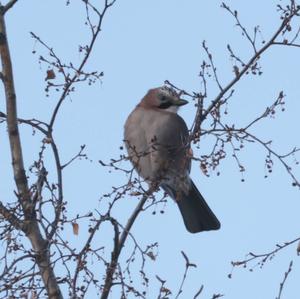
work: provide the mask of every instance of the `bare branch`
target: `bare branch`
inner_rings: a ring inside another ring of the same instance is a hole
[[[206,45],[205,41],[203,41],[202,46],[204,49],[208,57],[213,71],[214,77],[215,80],[221,92],[223,91],[223,87],[222,87],[220,82],[218,78],[217,71],[216,67],[215,67],[212,55],[209,51],[208,47]]]
[[[18,0],[10,0],[6,5],[2,7],[2,13],[1,11],[2,15],[3,15],[16,4]]]
[[[238,26],[241,30],[243,35],[246,36],[247,39],[250,43],[253,48],[254,52],[257,53],[257,51],[255,43],[255,39],[257,30],[258,30],[256,26],[254,30],[254,38],[251,38],[248,32],[248,31],[241,23],[238,16],[238,12],[236,10],[234,11],[231,10],[230,7],[223,2],[221,6],[221,7],[225,9],[235,18],[236,22],[236,26]]]
[[[74,161],[79,158],[87,158],[86,154],[83,154],[84,148],[85,150],[85,145],[81,145],[80,150],[78,153],[67,162],[65,164],[61,165],[61,169],[63,169],[68,166]]]
[[[233,261],[232,264],[233,267],[240,266],[247,266],[249,262],[255,261],[258,260],[258,262],[254,264],[254,267],[258,265],[260,265],[262,267],[267,261],[271,259],[280,251],[299,241],[300,239],[300,237],[297,238],[291,241],[285,243],[281,245],[282,244],[276,244],[276,248],[273,250],[269,252],[261,254],[257,254],[250,252],[248,254],[249,257],[244,260],[240,261]],[[229,274],[229,277],[231,277],[231,274]]]
[[[63,103],[75,89],[77,83],[87,80],[88,85],[102,79],[103,72],[85,71],[98,35],[100,35],[104,15],[117,0],[103,0],[100,10],[88,0],[81,0],[85,15],[85,23],[91,36],[88,44],[79,46],[79,54],[81,58],[78,65],[68,62],[64,62],[55,50],[33,32],[32,37],[47,53],[46,57],[40,55],[39,62],[47,66],[46,83],[46,97],[49,90],[55,90],[60,93],[56,101],[48,123],[35,119],[23,119],[17,117],[15,91],[13,87],[13,77],[5,68],[5,50],[9,54],[5,32],[0,30],[0,54],[4,61],[0,77],[5,87],[8,112],[0,112],[0,122],[13,126],[8,130],[11,147],[19,151],[13,155],[14,171],[21,168],[21,179],[15,175],[17,202],[5,204],[0,203],[0,218],[6,220],[1,222],[0,239],[4,241],[4,251],[0,257],[1,270],[0,277],[8,283],[0,288],[1,299],[13,296],[39,298],[45,296],[54,299],[61,299],[60,284],[67,297],[74,299],[89,296],[92,285],[101,299],[113,298],[118,290],[122,299],[132,297],[146,299],[150,284],[146,266],[148,261],[156,262],[158,243],[142,245],[132,232],[132,228],[137,219],[145,211],[153,208],[155,214],[158,206],[163,213],[166,200],[166,194],[159,196],[153,195],[157,186],[150,186],[148,192],[144,190],[145,181],[134,175],[133,167],[127,165],[128,156],[122,152],[116,159],[112,159],[107,163],[99,161],[102,166],[108,167],[108,171],[120,171],[126,180],[118,186],[113,186],[111,190],[100,197],[99,217],[95,217],[91,211],[80,211],[75,215],[70,216],[67,202],[64,198],[63,170],[78,158],[87,158],[84,152],[84,145],[62,163],[60,156],[60,148],[55,139],[54,128]],[[276,32],[269,39],[266,44],[263,40],[259,47],[258,39],[262,34],[258,25],[254,29],[254,35],[240,22],[237,12],[225,7],[235,19],[237,26],[246,38],[251,53],[246,62],[228,45],[230,60],[234,61],[233,76],[227,84],[222,81],[211,52],[204,42],[202,47],[208,58],[201,64],[199,73],[201,88],[196,92],[188,92],[166,81],[180,95],[191,99],[197,108],[190,132],[189,144],[193,142],[197,148],[201,137],[207,135],[213,138],[207,155],[191,158],[200,162],[200,166],[205,175],[209,176],[209,170],[216,170],[224,157],[232,156],[242,175],[245,170],[239,153],[246,142],[258,143],[267,151],[265,162],[267,172],[271,170],[274,156],[284,166],[293,179],[293,183],[300,186],[289,165],[289,161],[300,150],[296,147],[285,154],[279,154],[271,147],[271,141],[265,141],[249,131],[259,122],[267,117],[274,117],[275,108],[284,109],[284,93],[280,92],[275,102],[253,120],[240,128],[236,128],[234,124],[226,124],[222,114],[227,114],[229,101],[233,95],[235,86],[241,78],[249,73],[260,74],[260,58],[273,45],[297,47],[300,28],[294,28],[290,32],[293,16],[299,16],[299,9],[294,0],[290,0],[290,5],[282,8],[282,21]],[[42,133],[41,148],[38,153],[38,158],[30,165],[27,178],[21,157],[22,151],[18,128],[20,124],[30,125],[34,133]],[[156,276],[159,283],[159,294],[155,297],[160,299],[184,297],[185,286],[190,269],[197,266],[190,262],[188,256],[182,251],[185,264],[180,280],[174,291],[169,288],[166,280]],[[300,240],[299,239],[278,246],[273,251],[259,255],[250,253],[244,261],[232,262],[233,268],[250,263],[262,265],[269,260],[280,250]],[[127,217],[123,226],[114,214],[119,212],[126,196],[137,198],[136,207]],[[66,228],[72,225],[75,238],[78,234],[85,239],[78,250],[66,236]],[[99,244],[98,236],[103,223],[111,225],[111,237]],[[210,79],[217,88],[217,94],[211,102],[207,101]],[[279,299],[292,267],[291,263],[279,288]],[[6,0],[8,4],[1,9],[10,9],[19,0]],[[202,294],[204,286],[199,285],[193,299],[199,298]],[[215,299],[225,296],[219,292],[209,297]],[[200,127],[208,117],[207,129]],[[23,232],[32,244],[24,241]],[[11,258],[11,251],[19,258]],[[136,275],[141,288],[136,286]],[[136,155],[141,158],[146,152]],[[65,0],[66,5],[70,4],[70,0]],[[54,273],[54,269],[59,269],[59,273]],[[291,37],[284,39],[290,33]],[[11,64],[9,56],[7,60]]]
[[[188,271],[190,267],[196,267],[196,265],[192,263],[191,264],[186,254],[182,251],[181,252],[181,253],[184,258],[186,263],[185,268],[184,274],[182,280],[177,294],[175,298],[176,299],[180,298],[179,297],[183,292],[183,288],[187,275]],[[200,290],[202,291],[201,288]],[[198,293],[199,295],[199,292]]]
[[[276,40],[276,39],[283,31],[292,18],[299,12],[300,8],[295,9],[297,10],[291,12],[289,15],[284,18],[280,26],[269,40],[269,41],[265,43],[265,45],[255,52],[255,53],[248,61],[244,67],[237,73],[236,74],[235,78],[233,78],[231,82],[228,83],[207,108],[202,115],[202,118],[201,123],[205,120],[207,116],[212,110],[222,99],[225,95],[241,78],[251,67],[258,59],[260,59],[262,54],[273,45]]]
[[[194,295],[193,299],[197,299],[200,295],[202,292],[204,288],[204,287],[202,284],[199,290],[200,291],[196,291],[198,292]]]
[[[154,185],[149,188],[145,193],[137,205],[135,209],[128,220],[128,221],[117,243],[116,238],[115,241],[114,248],[112,254],[111,260],[109,265],[107,268],[105,281],[103,289],[103,292],[100,299],[104,299],[108,298],[109,293],[112,286],[114,272],[115,272],[120,254],[125,244],[125,242],[128,236],[132,226],[140,213],[143,209],[143,207],[146,201],[151,194],[156,190],[157,186]]]
[[[15,215],[14,213],[4,206],[2,202],[0,200],[0,213],[5,220],[9,222],[12,226],[19,230],[25,231],[25,227],[24,222],[20,221]]]
[[[7,123],[9,140],[11,149],[12,163],[15,181],[18,191],[18,196],[24,212],[26,227],[26,232],[29,239],[36,254],[35,258],[39,267],[43,281],[48,293],[49,298],[54,299],[61,299],[62,297],[61,292],[58,285],[51,265],[47,242],[43,239],[35,217],[35,212],[32,208],[32,201],[28,186],[28,182],[25,172],[20,137],[18,127],[16,100],[16,95],[14,86],[14,82],[11,59],[7,39],[5,25],[4,16],[0,14],[0,54],[2,62],[2,70],[4,78],[3,82],[5,91],[7,114]]]
[[[215,299],[220,298],[225,296],[222,294],[213,294],[212,298],[210,299]]]
[[[12,158],[12,163],[14,174],[15,182],[18,189],[19,196],[25,213],[28,215],[28,207],[31,201],[28,186],[28,184],[25,172],[21,144],[18,127],[17,113],[16,96],[14,84],[12,67],[9,49],[7,39],[4,18],[1,14],[0,19],[0,52],[2,64],[2,70],[4,81],[3,81],[5,92],[6,101],[7,117],[7,126]]]
[[[292,270],[293,262],[294,261],[290,261],[288,269],[284,274],[284,276],[283,280],[280,284],[278,296],[277,295],[276,299],[280,299],[287,279]]]
[[[105,1],[105,5],[101,13],[96,10],[99,18],[98,23],[95,30],[93,30],[92,38],[89,44],[86,48],[86,52],[84,57],[79,66],[77,69],[77,71],[72,78],[69,78],[64,87],[64,88],[63,92],[54,109],[51,119],[49,123],[49,128],[52,129],[57,115],[60,107],[64,100],[68,94],[72,86],[76,80],[79,74],[81,73],[89,58],[95,43],[98,36],[101,31],[101,28],[104,17],[108,9],[114,4],[116,0],[110,2],[106,0]],[[94,10],[97,9],[93,6],[92,7]],[[87,3],[87,0],[83,2]],[[90,3],[89,6],[91,6]]]
[[[38,130],[45,135],[49,134],[47,133],[49,132],[40,125],[42,125],[47,127],[48,125],[44,122],[40,121],[36,119],[27,119],[17,118],[18,122],[22,124],[23,123],[28,125]],[[7,119],[7,115],[4,113],[0,111],[0,117]]]

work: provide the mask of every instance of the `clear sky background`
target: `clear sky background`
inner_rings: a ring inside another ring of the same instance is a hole
[[[109,173],[96,162],[100,159],[106,161],[119,155],[123,137],[123,125],[129,113],[150,88],[160,86],[166,79],[190,92],[200,90],[200,66],[205,56],[200,44],[205,39],[214,58],[221,81],[224,85],[233,78],[232,65],[226,47],[229,42],[237,53],[246,60],[252,52],[250,46],[237,29],[233,18],[220,7],[221,1],[132,0],[116,2],[105,17],[103,29],[89,63],[89,69],[104,71],[103,81],[92,86],[78,85],[77,90],[64,104],[59,114],[55,129],[55,135],[62,157],[66,161],[76,153],[82,143],[87,145],[87,154],[92,161],[77,161],[65,171],[65,198],[70,216],[100,208],[98,199],[113,186],[118,186],[126,182],[125,174],[118,172]],[[184,261],[180,253],[182,249],[198,267],[189,273],[182,298],[191,298],[203,283],[204,289],[201,298],[211,298],[214,293],[220,293],[231,299],[275,298],[290,261],[294,261],[293,269],[286,283],[282,298],[299,298],[300,261],[296,253],[296,244],[281,252],[261,269],[257,266],[252,273],[246,269],[234,269],[232,280],[227,277],[231,270],[231,261],[243,259],[248,252],[261,253],[271,251],[277,243],[291,240],[299,236],[299,221],[300,201],[299,190],[292,186],[292,181],[283,167],[275,158],[274,172],[266,180],[264,162],[266,154],[262,146],[251,144],[242,151],[240,158],[246,168],[245,182],[241,182],[241,176],[228,147],[228,158],[220,164],[220,177],[212,172],[209,178],[204,176],[198,165],[194,163],[191,176],[222,224],[221,230],[192,235],[186,231],[176,205],[170,199],[162,216],[159,212],[154,216],[151,209],[135,223],[132,232],[143,245],[159,242],[157,261],[148,263],[150,281],[149,298],[156,298],[158,285],[155,274],[168,281],[166,286],[173,290],[178,290],[184,268]],[[7,28],[14,67],[19,116],[23,118],[36,118],[48,121],[58,96],[54,91],[47,98],[44,91],[46,67],[38,64],[38,55],[45,51],[29,36],[31,30],[54,48],[59,56],[67,61],[79,62],[78,45],[87,42],[89,38],[88,28],[84,24],[84,8],[80,1],[71,0],[71,5],[67,7],[63,0],[39,1],[21,1],[7,14]],[[267,51],[260,61],[264,73],[260,77],[246,76],[235,87],[236,92],[229,104],[228,124],[244,125],[260,114],[274,101],[282,89],[287,96],[285,113],[276,113],[275,119],[265,119],[251,130],[264,140],[274,140],[272,148],[282,154],[300,145],[299,124],[299,72],[300,66],[299,49],[277,47]],[[260,25],[263,37],[267,40],[278,27],[280,22],[276,8],[277,1],[242,1],[233,0],[225,2],[240,13],[240,18],[246,27],[252,29],[256,25]],[[12,174],[5,125],[0,124],[1,164],[0,196],[2,201],[13,201]],[[30,128],[22,127],[22,137],[26,167],[30,166],[38,153],[42,137],[38,134],[33,137]],[[78,248],[87,235],[86,228],[80,227],[79,237],[72,235],[71,226],[66,228],[65,234],[73,245]],[[136,198],[130,198],[115,215],[124,223],[136,202]],[[195,111],[194,105],[186,105],[179,113],[191,126]],[[207,154],[210,150],[210,141],[204,139],[198,154]],[[98,235],[99,247],[110,237],[108,228]],[[218,91],[214,84],[209,84],[208,101],[212,100]],[[0,109],[4,112],[4,101],[1,93]],[[49,165],[53,162],[49,153]],[[294,171],[300,177],[299,168]],[[117,293],[110,298],[119,298]],[[110,247],[105,254],[110,255]],[[95,298],[93,293],[89,298]]]

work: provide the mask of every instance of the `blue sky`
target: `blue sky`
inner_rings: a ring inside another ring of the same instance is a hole
[[[90,70],[96,69],[104,72],[103,81],[90,87],[78,85],[77,90],[64,104],[59,114],[54,132],[63,160],[67,160],[77,152],[81,144],[86,144],[88,156],[93,162],[79,161],[71,165],[64,173],[65,198],[68,202],[70,216],[99,208],[98,199],[112,187],[120,185],[126,181],[124,174],[103,169],[96,161],[119,157],[123,136],[123,125],[127,116],[149,88],[160,86],[166,79],[188,91],[199,91],[201,84],[198,74],[205,55],[201,47],[202,41],[206,40],[224,85],[233,78],[232,63],[226,50],[228,42],[246,61],[251,53],[249,45],[236,27],[233,18],[220,7],[221,1],[132,0],[128,1],[117,1],[106,16],[101,34],[88,66]],[[265,180],[264,161],[266,154],[259,145],[251,144],[241,152],[241,159],[246,168],[245,182],[241,183],[241,177],[234,160],[229,156],[220,166],[221,176],[205,177],[197,164],[193,165],[192,178],[222,223],[221,231],[192,235],[186,231],[175,204],[170,199],[163,215],[146,213],[134,225],[133,232],[144,246],[156,242],[160,243],[156,262],[149,261],[149,275],[153,284],[149,289],[149,298],[155,298],[158,285],[154,277],[155,273],[167,280],[167,286],[177,291],[184,267],[184,262],[179,251],[183,250],[198,267],[192,270],[187,280],[182,298],[191,298],[203,283],[204,287],[202,298],[211,298],[213,293],[224,293],[226,298],[275,298],[290,260],[294,260],[294,265],[285,287],[283,298],[295,298],[299,291],[300,268],[295,245],[281,252],[261,269],[257,266],[252,273],[245,269],[235,269],[232,280],[226,276],[231,270],[231,260],[242,260],[248,252],[263,253],[272,250],[277,242],[289,241],[299,236],[299,213],[300,205],[299,190],[291,186],[291,180],[282,166],[276,160],[273,173]],[[67,61],[79,62],[78,45],[87,41],[89,37],[88,29],[84,24],[84,10],[79,1],[72,1],[68,8],[63,0],[19,2],[7,15],[7,27],[15,74],[19,116],[23,118],[37,118],[47,121],[57,100],[57,94],[53,91],[48,98],[44,93],[46,66],[38,64],[38,55],[44,51],[29,35],[31,30],[54,48],[61,57]],[[261,60],[263,75],[259,77],[246,76],[235,87],[236,93],[229,103],[228,124],[245,125],[274,101],[281,90],[287,95],[285,112],[276,114],[275,119],[265,119],[251,130],[265,140],[274,140],[272,148],[282,154],[300,144],[300,138],[297,129],[299,125],[299,49],[277,47],[269,50]],[[240,13],[240,18],[248,29],[260,24],[263,37],[267,40],[277,28],[280,22],[274,1],[242,1],[232,0],[225,2]],[[0,130],[2,148],[0,157],[1,171],[0,194],[3,201],[12,201],[12,173],[10,167],[6,130],[2,123]],[[22,127],[22,137],[26,167],[30,166],[36,157],[40,146],[41,136],[33,136],[30,129]],[[115,215],[124,221],[136,203],[136,198],[127,198]],[[74,246],[78,247],[87,234],[83,226],[78,237],[73,235],[70,228],[66,228],[65,234]],[[193,105],[187,105],[179,112],[190,126],[195,112]],[[208,101],[212,100],[218,91],[212,81],[208,87]],[[203,139],[199,154],[209,153],[209,140]],[[99,246],[110,236],[107,228],[99,237]],[[47,161],[50,168],[52,162],[50,154]],[[117,292],[110,298],[118,298]],[[0,105],[3,112],[4,100]],[[300,177],[299,169],[294,170]],[[108,247],[106,254],[111,254]]]

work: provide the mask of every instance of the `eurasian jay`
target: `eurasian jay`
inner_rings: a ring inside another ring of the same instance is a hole
[[[182,215],[187,230],[192,233],[211,230],[216,230],[220,228],[220,223],[196,187],[189,175],[191,166],[192,153],[189,142],[189,134],[188,129],[184,121],[177,113],[179,107],[188,103],[186,100],[180,98],[174,90],[168,87],[164,86],[158,88],[150,89],[126,120],[124,134],[125,143],[130,159],[139,175],[143,178],[150,184],[157,184],[172,198],[176,201]]]

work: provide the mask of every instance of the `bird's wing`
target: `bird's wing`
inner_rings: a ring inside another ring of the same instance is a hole
[[[150,154],[151,165],[153,173],[156,173],[156,177],[160,179],[162,177],[168,179],[171,186],[176,185],[176,179],[187,180],[191,162],[190,160],[189,151],[188,136],[189,136],[187,127],[183,119],[177,114],[165,112],[161,114],[160,118],[157,120],[157,124],[154,124],[147,132],[147,138],[148,140],[152,138],[153,143],[152,150]],[[155,136],[154,138],[149,136]]]
[[[138,172],[143,178],[151,180],[159,180],[165,175],[170,181],[176,176],[181,175],[185,176],[189,173],[190,167],[190,158],[188,155],[189,150],[188,139],[188,129],[183,119],[175,113],[154,111],[150,110],[145,111],[144,109],[137,107],[131,114],[126,121],[124,135],[125,143],[131,159],[135,166]],[[171,185],[177,184],[173,181]]]

